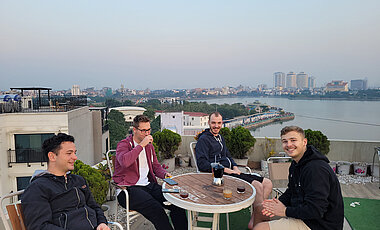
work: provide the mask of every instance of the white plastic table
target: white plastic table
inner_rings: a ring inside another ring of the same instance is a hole
[[[235,212],[248,207],[253,203],[255,199],[256,191],[254,187],[246,181],[234,177],[223,175],[225,183],[223,186],[216,186],[212,185],[212,173],[190,173],[173,177],[172,179],[178,182],[178,185],[171,186],[164,182],[162,186],[164,188],[179,188],[185,186],[189,194],[188,198],[181,198],[178,193],[164,193],[164,197],[172,204],[182,208],[188,210],[188,230],[203,229],[207,229],[205,228],[197,227],[197,220],[204,221],[204,217],[193,218],[197,212],[208,213],[213,213],[212,224],[212,229],[215,230],[219,229],[219,223],[220,213],[226,213]],[[232,191],[232,197],[228,200],[224,199],[223,194],[223,187],[225,186],[229,187]],[[245,192],[242,194],[237,193],[237,185],[245,185]]]

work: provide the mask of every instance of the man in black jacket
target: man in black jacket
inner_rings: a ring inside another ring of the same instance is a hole
[[[80,176],[70,174],[70,171],[74,169],[74,163],[77,159],[75,146],[73,136],[61,133],[46,140],[43,144],[43,151],[48,160],[48,169],[32,178],[32,182],[25,191],[22,197],[22,205],[24,213],[26,226],[27,230],[58,230],[62,229],[79,230],[110,230],[107,225],[107,221],[101,209],[94,199],[84,178]]]
[[[260,223],[254,227],[255,230],[268,229],[331,229],[343,229],[344,212],[343,205],[343,201],[339,182],[335,174],[329,165],[329,160],[316,149],[312,146],[308,146],[304,132],[300,127],[294,126],[287,126],[281,130],[281,139],[283,148],[288,155],[292,157],[293,161],[289,169],[289,181],[287,190],[279,199],[267,200],[263,202],[263,209],[262,213],[268,216],[274,216],[285,217],[278,220]]]
[[[218,162],[224,166],[224,174],[236,177],[244,180],[252,184],[256,190],[256,197],[253,205],[256,210],[260,206],[264,199],[267,199],[272,189],[272,183],[269,179],[254,175],[242,173],[237,166],[237,165],[231,157],[226,145],[224,138],[219,133],[223,123],[221,113],[215,112],[209,115],[209,129],[207,129],[198,136],[198,141],[195,149],[198,169],[202,172],[211,172],[211,163]],[[255,219],[250,220],[250,224],[252,227],[253,222],[263,218],[260,212]]]

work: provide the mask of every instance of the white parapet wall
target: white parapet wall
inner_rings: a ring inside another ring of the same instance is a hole
[[[360,162],[364,162],[371,163],[375,152],[375,147],[380,147],[380,141],[377,142],[373,141],[366,141],[344,140],[330,140],[330,151],[327,156],[331,161],[339,161]],[[265,143],[268,141],[263,137],[256,137],[256,142],[254,148],[249,152],[248,156],[250,161],[258,161],[262,160],[266,158],[268,154],[266,150]],[[182,136],[182,142],[176,154],[186,154],[191,155],[189,144],[194,141],[195,141],[194,136]],[[277,153],[283,151],[281,144],[280,138],[270,138],[274,142],[273,146],[273,150]],[[375,159],[375,163],[378,163],[380,161],[376,155]]]

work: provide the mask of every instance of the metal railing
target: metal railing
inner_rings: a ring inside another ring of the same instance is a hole
[[[12,167],[12,164],[26,163],[28,167],[30,167],[30,163],[41,163],[41,166],[44,166],[44,163],[48,161],[47,160],[43,153],[42,149],[35,149],[30,148],[26,149],[19,149],[13,150],[9,149],[8,152],[8,167]]]

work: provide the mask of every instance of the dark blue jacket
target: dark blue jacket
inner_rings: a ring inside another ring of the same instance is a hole
[[[221,163],[224,167],[231,168],[237,165],[231,157],[226,145],[223,137],[219,134],[215,137],[210,131],[210,129],[207,129],[201,133],[198,137],[198,141],[195,148],[197,164],[199,171],[204,172],[210,172],[212,171],[211,167],[211,163],[217,162]]]
[[[343,202],[340,185],[336,175],[328,164],[329,160],[316,149],[312,146],[307,146],[307,149],[303,156],[297,164],[294,160],[289,169],[289,182],[288,187],[284,194],[278,199],[287,207],[286,216],[303,220],[306,225],[312,229],[330,229],[332,230],[343,229],[344,211],[343,206]]]
[[[67,182],[64,176],[56,176],[45,171],[45,172],[32,178],[32,182],[25,191],[21,199],[27,230],[60,230],[64,229],[77,230],[93,230],[101,223],[108,223],[99,205],[96,203],[84,178],[77,175],[67,174]]]

